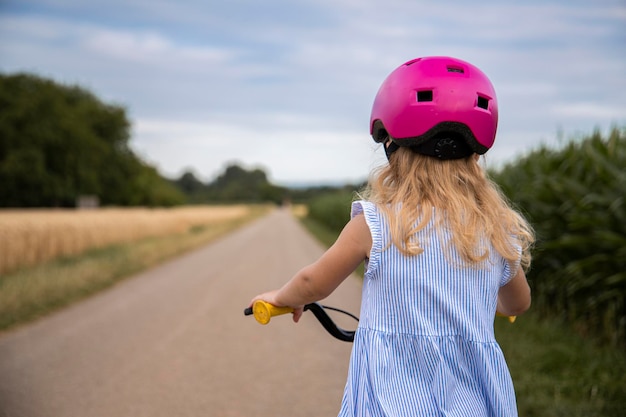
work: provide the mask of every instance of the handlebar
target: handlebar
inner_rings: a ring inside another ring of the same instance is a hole
[[[514,323],[516,319],[516,316],[509,316],[502,314],[498,312],[496,312],[496,316],[501,317],[507,318],[510,323]]]
[[[343,329],[336,325],[325,310],[334,310],[350,316],[358,321],[357,317],[345,311],[331,307],[322,305],[318,303],[311,303],[304,306],[304,311],[311,311],[328,333],[340,340],[353,343],[355,331],[351,331]],[[269,323],[271,317],[289,313],[294,311],[291,307],[278,307],[258,299],[252,306],[244,309],[244,315],[253,315],[257,322],[264,325]]]
[[[350,316],[357,321],[359,320],[357,317],[345,311],[332,307],[322,305],[318,303],[312,303],[304,305],[304,311],[311,311],[328,333],[340,340],[353,343],[355,331],[345,330],[336,325],[325,310],[334,310]],[[249,307],[244,310],[244,316],[253,315],[257,322],[264,325],[268,324],[273,316],[281,315],[293,312],[293,308],[289,307],[278,307],[261,300],[256,300],[252,307]],[[496,316],[507,318],[510,323],[514,323],[517,316],[507,316],[496,312]]]

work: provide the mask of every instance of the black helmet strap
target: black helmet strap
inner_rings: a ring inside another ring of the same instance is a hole
[[[393,141],[391,141],[388,145],[385,143],[383,143],[383,147],[388,160],[392,154],[400,148],[398,144]]]
[[[472,149],[460,135],[442,133],[423,143],[412,147],[413,150],[418,153],[434,157],[442,160],[459,159],[465,158],[475,153]]]
[[[409,146],[409,149],[417,153],[437,158],[441,160],[462,159],[471,155],[475,152],[460,135],[452,133],[440,133],[430,139],[417,145]],[[393,153],[401,147],[393,139],[389,145],[383,144],[388,161]]]

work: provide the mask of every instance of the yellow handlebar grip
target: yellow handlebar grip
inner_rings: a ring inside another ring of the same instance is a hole
[[[272,316],[276,316],[293,312],[293,309],[290,307],[278,307],[266,302],[261,300],[257,300],[253,305],[253,315],[257,322],[264,325],[269,323]]]
[[[510,323],[514,323],[516,319],[516,316],[507,316],[498,312],[496,312],[496,316],[503,317],[507,318]]]

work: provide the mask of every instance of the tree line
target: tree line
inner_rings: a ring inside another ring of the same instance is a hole
[[[270,202],[281,204],[289,199],[289,193],[286,188],[274,185],[268,180],[267,175],[263,170],[258,168],[250,170],[246,170],[237,164],[233,163],[227,166],[224,171],[212,182],[204,183],[200,180],[190,171],[186,172],[178,179],[171,182],[186,195],[189,203],[225,202],[236,203],[240,202],[245,203]]]
[[[78,198],[84,195],[95,195],[103,205],[171,205],[181,203],[184,199],[183,194],[160,176],[156,169],[140,160],[129,147],[130,125],[124,107],[104,103],[88,91],[77,86],[66,86],[29,74],[2,75],[0,77],[0,185],[0,207],[70,207],[75,205]]]
[[[168,206],[193,203],[270,202],[280,204],[286,201],[301,201],[325,191],[324,187],[293,190],[272,184],[262,169],[247,170],[232,163],[213,182],[203,183],[191,172],[187,172],[177,179],[164,178],[156,168],[141,160],[129,146],[131,125],[123,106],[105,103],[89,91],[79,86],[63,85],[33,74],[19,73],[10,75],[0,73],[0,207],[73,207],[82,196],[95,196],[102,206]]]

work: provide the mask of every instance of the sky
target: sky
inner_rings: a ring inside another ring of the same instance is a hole
[[[177,178],[188,170],[204,181],[211,181],[233,162],[249,169],[263,168],[272,182],[283,185],[355,183],[365,180],[372,169],[385,161],[384,153],[369,135],[369,119],[372,103],[380,84],[393,69],[412,58],[435,55],[454,56],[482,68],[495,86],[500,111],[496,144],[485,156],[489,166],[510,162],[543,144],[554,146],[599,130],[626,126],[626,0],[483,0],[479,2],[460,0],[108,0],[0,0],[0,73],[28,72],[66,84],[84,87],[108,104],[123,106],[132,125],[130,145],[137,155],[168,177]]]

